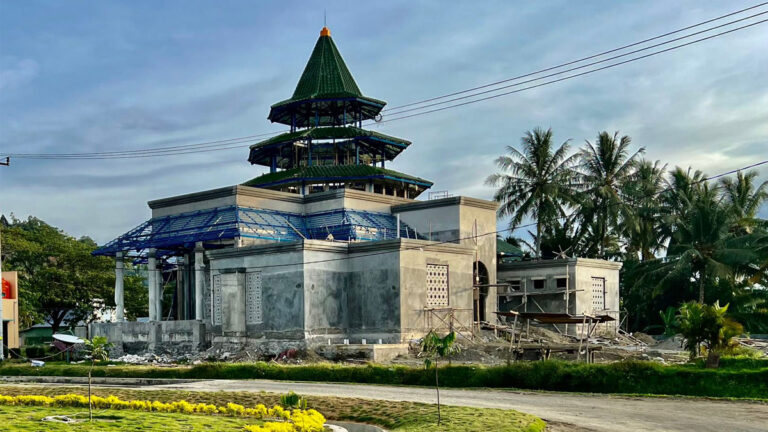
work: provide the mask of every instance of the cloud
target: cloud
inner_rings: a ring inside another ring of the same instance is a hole
[[[27,58],[21,59],[7,58],[3,58],[0,68],[0,91],[7,91],[26,84],[34,79],[38,75],[40,68],[39,64],[34,60]]]

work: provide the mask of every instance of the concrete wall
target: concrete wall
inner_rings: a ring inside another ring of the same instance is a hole
[[[410,247],[400,253],[401,317],[402,341],[420,338],[431,329],[448,330],[446,323],[450,321],[448,311],[426,311],[427,301],[427,292],[426,285],[428,264],[448,265],[448,307],[452,308],[458,326],[464,326],[468,328],[472,325],[473,291],[472,282],[474,249],[457,245],[438,245],[436,246],[426,246],[421,249]],[[409,241],[413,245],[421,241]]]
[[[207,251],[206,255],[209,259],[212,277],[217,274],[225,273],[231,269],[241,269],[247,272],[260,271],[262,280],[262,324],[246,324],[246,335],[250,338],[304,339],[304,275],[301,266],[288,264],[303,262],[304,256],[301,242],[291,242],[250,246],[239,248]],[[245,321],[244,310],[241,316],[241,306],[235,306],[235,313]],[[218,334],[223,334],[224,329],[215,325],[211,328]],[[222,317],[227,314],[229,309],[225,310],[222,302]]]
[[[91,323],[90,334],[94,336],[104,336],[115,345],[111,352],[111,357],[118,357],[125,353],[135,354],[147,352],[152,352],[161,354],[168,353],[176,355],[196,353],[207,348],[205,324],[199,321],[191,320],[184,321],[138,322],[106,323]]]
[[[622,263],[591,259],[573,258],[566,260],[526,261],[502,264],[498,266],[498,278],[500,283],[506,283],[517,280],[522,284],[519,292],[509,297],[510,301],[500,304],[500,310],[513,310],[523,312],[534,312],[569,313],[573,315],[592,314],[608,314],[619,320],[619,271]],[[592,304],[592,277],[605,278],[607,310],[594,310]],[[557,286],[557,278],[567,278],[568,298]],[[580,335],[581,325],[568,325],[567,329],[569,334]],[[540,289],[533,288],[536,279],[544,281],[544,287]],[[606,330],[615,330],[617,323],[610,323],[602,326]],[[518,294],[522,292],[528,292],[528,302],[523,304],[523,298]],[[566,326],[560,325],[560,330],[565,332]]]

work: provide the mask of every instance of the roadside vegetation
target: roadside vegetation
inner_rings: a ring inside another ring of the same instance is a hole
[[[628,312],[628,331],[665,332],[665,317],[669,308],[675,311],[687,302],[728,305],[728,317],[741,324],[747,333],[768,333],[768,222],[757,215],[768,199],[768,182],[758,182],[758,171],[739,172],[711,180],[704,172],[684,167],[669,168],[663,162],[643,159],[644,147],[633,146],[631,137],[617,133],[599,132],[596,138],[572,150],[570,140],[556,145],[551,129],[536,128],[524,134],[518,146],[507,146],[507,153],[496,159],[499,171],[488,178],[486,183],[497,188],[494,198],[500,203],[499,217],[509,217],[512,230],[532,219],[537,228],[526,236],[519,230],[505,240],[523,247],[531,258],[583,257],[622,261],[621,287],[622,309]],[[733,166],[721,166],[723,172]]]
[[[457,365],[440,367],[440,387],[467,388],[512,388],[538,390],[604,393],[623,393],[768,399],[768,359],[723,357],[720,369],[705,369],[703,362],[667,366],[647,361],[629,361],[606,364],[588,364],[553,360],[536,362],[523,362],[502,366],[487,367],[474,365]],[[357,366],[323,363],[297,366],[259,362],[255,363],[207,363],[193,366],[163,367],[119,365],[97,366],[93,369],[93,377],[115,377],[197,379],[261,379],[358,383],[433,387],[435,383],[435,371],[417,367],[372,364]],[[89,365],[48,364],[41,369],[18,363],[6,363],[0,367],[0,376],[88,376]]]
[[[394,432],[483,432],[488,430],[507,432],[539,432],[544,430],[546,424],[537,417],[510,410],[442,406],[442,424],[437,427],[437,415],[434,405],[420,403],[377,401],[372,400],[330,397],[308,397],[309,407],[319,409],[327,419],[375,424]],[[96,421],[91,427],[86,423],[74,427],[67,425],[60,429],[53,427],[47,430],[75,430],[79,431],[120,430],[127,424],[137,425],[136,430],[242,430],[242,425],[257,423],[240,417],[228,417],[217,415],[172,414],[154,411],[151,415],[121,410],[96,410],[94,416]],[[191,404],[202,404],[220,406],[235,404],[247,407],[280,405],[282,396],[275,394],[244,392],[197,392],[170,390],[136,390],[112,388],[94,388],[93,395],[99,397],[115,396],[123,400],[149,400],[167,403],[183,400]],[[49,409],[41,411],[39,407],[0,406],[0,416],[7,414],[10,421],[10,430],[40,430],[39,418],[46,415],[71,414],[73,410]],[[86,391],[83,387],[26,386],[0,386],[0,394],[9,396],[38,395],[53,397],[57,395],[74,394],[85,395]]]

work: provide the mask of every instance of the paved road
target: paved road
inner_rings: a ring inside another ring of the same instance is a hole
[[[464,390],[446,389],[441,391],[441,402],[450,405],[512,409],[536,415],[550,422],[553,431],[604,431],[608,432],[643,431],[710,431],[715,432],[768,431],[768,404],[697,399],[621,397],[617,396],[484,390]],[[290,390],[307,395],[348,397],[398,401],[435,403],[435,391],[426,388],[274,381],[262,380],[247,381],[239,380],[211,380],[186,383],[132,387],[142,389],[181,389],[193,391],[261,391],[283,393]]]

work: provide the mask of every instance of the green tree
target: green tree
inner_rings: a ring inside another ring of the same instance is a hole
[[[704,188],[701,196],[696,199],[685,212],[670,240],[667,256],[659,262],[658,271],[665,274],[661,282],[679,282],[683,280],[695,280],[698,286],[698,301],[704,304],[707,279],[721,278],[728,279],[745,276],[753,272],[752,265],[760,259],[754,247],[760,236],[748,235],[734,235],[731,230],[733,219],[730,209]]]
[[[423,359],[426,369],[434,365],[435,371],[435,385],[437,394],[438,426],[440,425],[441,421],[438,368],[438,360],[449,356],[459,351],[459,347],[455,344],[456,336],[453,331],[442,338],[433,330],[423,337],[420,344],[421,351],[420,355]]]
[[[685,347],[690,353],[692,359],[699,355],[701,345],[707,347],[707,367],[717,368],[719,364],[719,357],[722,351],[730,345],[732,338],[742,333],[743,329],[741,325],[726,316],[728,305],[722,306],[716,301],[713,306],[691,301],[683,304],[680,309],[678,319],[679,329],[685,340]]]
[[[598,136],[594,145],[588,141],[578,154],[580,177],[584,190],[581,202],[581,213],[583,222],[595,221],[596,230],[594,238],[597,243],[599,254],[603,259],[606,255],[606,246],[610,243],[611,230],[618,229],[621,218],[629,213],[630,209],[621,193],[623,185],[630,180],[634,173],[635,165],[638,158],[644,151],[644,146],[630,155],[631,138],[626,135],[619,137],[619,131],[611,135],[604,130]]]
[[[91,252],[97,247],[95,242],[87,237],[76,239],[34,217],[22,221],[12,218],[12,224],[3,228],[3,260],[5,268],[19,271],[20,320],[23,327],[44,321],[50,323],[55,333],[62,325],[71,326],[80,321],[91,321],[94,310],[94,300],[101,299],[108,306],[114,306],[114,261],[108,258],[91,256]],[[138,302],[145,299],[146,289],[140,276],[134,275],[126,279],[126,302],[129,317],[146,308],[146,300],[141,306]]]
[[[631,210],[627,212],[622,224],[622,232],[627,255],[637,258],[641,261],[652,259],[663,249],[668,238],[664,233],[664,208],[660,201],[660,196],[666,188],[664,174],[665,176],[666,165],[661,165],[660,161],[653,162],[646,160],[639,160],[636,165],[634,172],[628,181],[623,182],[621,194]]]
[[[91,392],[92,378],[92,372],[95,362],[108,360],[110,350],[114,345],[108,341],[107,337],[97,336],[90,339],[85,339],[84,342],[85,347],[83,351],[91,363],[88,372],[88,389],[89,411],[89,416],[91,422],[93,420]]]
[[[745,174],[739,171],[735,180],[730,177],[726,177],[720,180],[723,191],[724,198],[728,204],[735,219],[736,228],[745,233],[752,233],[756,229],[765,228],[765,221],[761,220],[756,217],[758,212],[761,207],[768,199],[768,180],[758,185],[755,184],[755,180],[758,175],[758,171],[750,171]]]
[[[499,156],[495,162],[503,172],[494,174],[487,178],[485,183],[498,188],[494,196],[495,200],[501,204],[498,213],[499,218],[510,216],[510,228],[516,227],[528,216],[536,220],[538,238],[540,238],[544,226],[548,225],[565,215],[564,207],[575,203],[575,193],[577,185],[573,169],[576,160],[575,156],[568,156],[569,141],[565,141],[557,149],[553,143],[551,128],[546,130],[538,127],[525,133],[521,140],[521,151],[509,145],[507,149],[508,155]],[[535,257],[540,257],[541,247],[539,239],[534,248]]]

